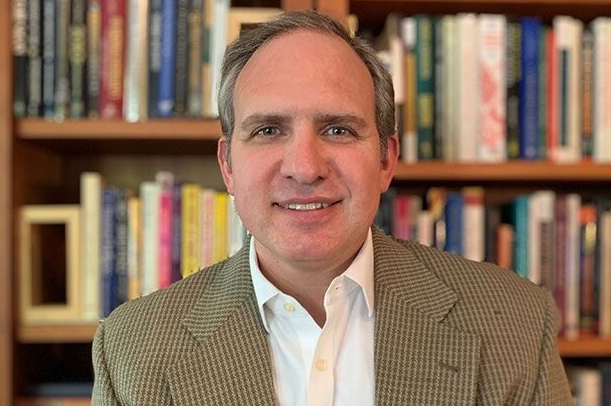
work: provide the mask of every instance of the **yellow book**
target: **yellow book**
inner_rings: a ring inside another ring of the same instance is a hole
[[[141,246],[142,242],[141,237],[141,202],[139,197],[131,196],[127,200],[128,220],[127,258],[128,284],[128,300],[132,300],[140,297],[140,264]]]
[[[181,272],[183,279],[194,273],[199,269],[200,263],[200,248],[201,230],[200,226],[201,220],[201,206],[200,202],[202,190],[200,186],[195,184],[184,184],[181,188],[181,204],[182,216],[181,223]]]
[[[215,195],[214,204],[214,230],[213,253],[213,261],[216,262],[226,259],[228,256],[228,246],[227,242],[228,238],[228,215],[227,210],[228,198],[228,194],[223,192],[219,192]]]

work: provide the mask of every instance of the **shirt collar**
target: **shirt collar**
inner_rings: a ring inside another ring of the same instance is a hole
[[[368,309],[368,315],[372,318],[374,306],[374,294],[373,267],[374,261],[372,235],[371,229],[369,229],[366,240],[350,265],[343,274],[336,278],[346,277],[350,279],[360,286],[364,296]],[[251,277],[261,319],[266,330],[269,334],[269,330],[264,309],[264,305],[274,297],[283,293],[265,277],[259,268],[255,245],[255,239],[253,235],[250,241],[249,258]]]

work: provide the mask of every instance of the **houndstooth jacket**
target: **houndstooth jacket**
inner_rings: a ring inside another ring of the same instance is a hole
[[[550,294],[510,272],[490,264],[473,262],[416,243],[394,240],[373,229],[375,297],[375,401],[378,406],[402,405],[427,406],[501,406],[567,406],[573,404],[561,361],[555,348],[556,310]],[[99,325],[93,344],[95,378],[92,404],[96,406],[136,405],[219,406],[276,405],[271,360],[250,277],[248,242],[239,253],[165,289],[121,306]]]

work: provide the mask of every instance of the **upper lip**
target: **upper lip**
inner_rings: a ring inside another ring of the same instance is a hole
[[[327,197],[311,196],[313,197],[302,197],[288,198],[274,202],[279,205],[284,206],[291,204],[300,204],[317,203],[321,203],[332,204],[340,200],[340,199],[331,198]]]

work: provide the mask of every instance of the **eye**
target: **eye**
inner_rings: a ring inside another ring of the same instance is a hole
[[[325,128],[324,134],[327,135],[336,137],[340,136],[344,136],[352,134],[352,131],[344,127],[338,126],[331,126],[326,129]]]
[[[253,133],[254,136],[274,136],[280,134],[280,130],[276,127],[272,126],[266,126],[261,128],[260,128]]]

